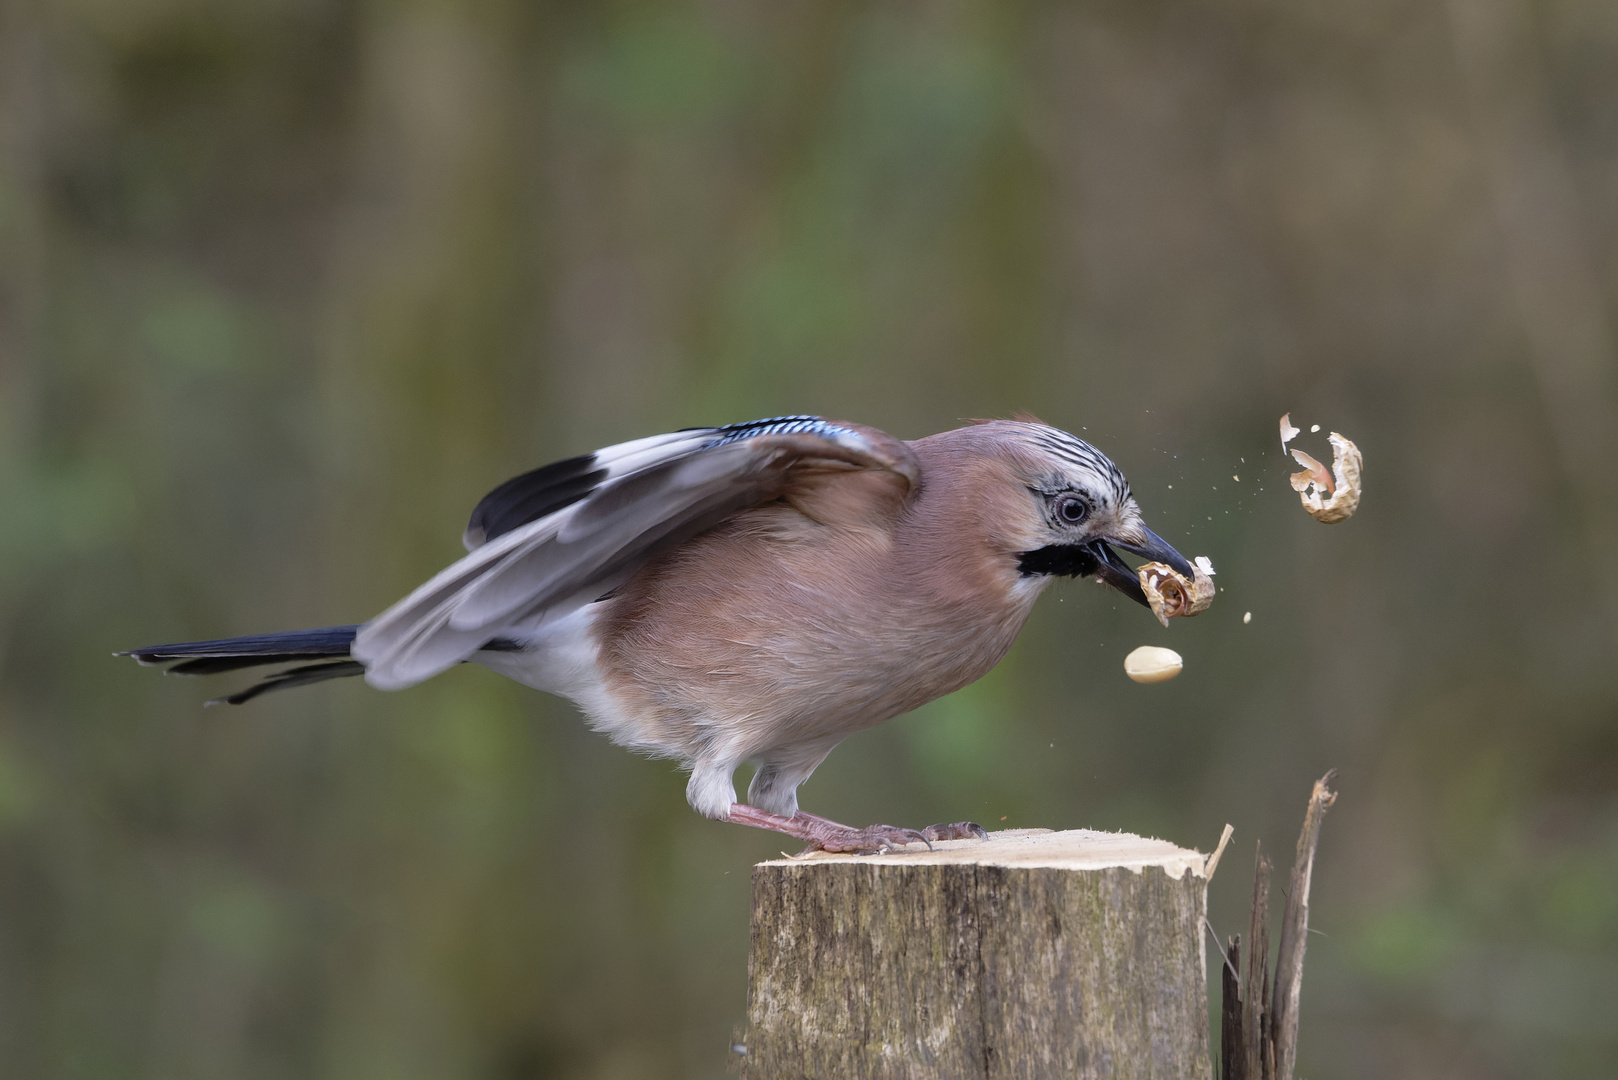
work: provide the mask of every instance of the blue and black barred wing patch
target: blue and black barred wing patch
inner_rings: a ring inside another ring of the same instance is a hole
[[[833,440],[857,435],[854,430],[819,417],[808,415],[793,415],[770,418],[706,429],[688,429],[694,431],[704,431],[712,434],[707,446],[712,447],[761,436],[772,435],[810,435]]]

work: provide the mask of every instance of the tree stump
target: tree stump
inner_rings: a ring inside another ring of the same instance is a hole
[[[741,1071],[755,1080],[1156,1077],[1179,1079],[1210,1076],[1203,928],[1206,899],[1205,855],[1161,841],[1093,831],[1018,830],[992,834],[988,841],[956,841],[873,856],[816,855],[758,863],[752,881],[749,1022]]]

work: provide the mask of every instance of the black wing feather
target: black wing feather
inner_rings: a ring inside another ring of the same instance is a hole
[[[466,531],[469,542],[483,543],[565,508],[589,495],[608,476],[608,469],[596,467],[596,455],[592,453],[549,464],[509,480],[489,492],[477,505],[471,515]]]

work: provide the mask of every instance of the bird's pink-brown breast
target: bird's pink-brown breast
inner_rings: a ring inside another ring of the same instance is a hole
[[[816,475],[775,503],[753,508],[649,563],[609,601],[594,626],[606,685],[634,730],[621,733],[625,740],[677,756],[705,756],[725,741],[729,757],[749,757],[788,743],[856,731],[918,706],[978,679],[1005,654],[1026,618],[1040,585],[1017,575],[1015,552],[1038,522],[1012,460],[984,449],[982,434],[965,429],[909,444],[921,475],[915,490],[883,470]]]

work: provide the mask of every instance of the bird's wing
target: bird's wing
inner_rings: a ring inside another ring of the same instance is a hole
[[[744,508],[787,496],[818,498],[834,474],[884,473],[896,481],[887,486],[889,510],[895,512],[920,478],[916,460],[905,443],[872,428],[797,415],[723,427],[693,429],[622,444],[525,474],[496,488],[475,508],[464,539],[471,552],[360,629],[351,654],[365,664],[367,681],[386,690],[408,686],[443,671],[517,626],[533,629],[597,599],[623,583],[652,556],[715,525]]]

